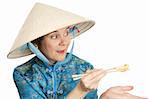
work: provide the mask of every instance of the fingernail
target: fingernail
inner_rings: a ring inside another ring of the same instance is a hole
[[[124,89],[122,90],[129,91],[133,89],[133,86],[125,86],[121,88]]]
[[[126,87],[135,88],[132,86],[128,86]]]

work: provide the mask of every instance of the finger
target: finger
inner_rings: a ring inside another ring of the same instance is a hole
[[[98,86],[100,81],[105,75],[104,73],[96,77],[94,77],[94,78],[90,80],[89,85],[91,86],[88,86],[94,88],[92,89],[97,89]]]
[[[148,98],[137,96],[133,95],[129,93],[127,93],[126,96],[130,99],[130,98],[133,99],[148,99]]]
[[[99,87],[100,83],[100,80],[99,82],[95,82],[94,86],[93,84],[95,90],[96,89]]]
[[[90,69],[92,70],[88,69],[86,72],[86,74],[89,74],[93,72],[93,71],[97,71],[99,69]]]
[[[86,74],[89,74],[100,70],[102,69],[90,69],[92,70],[88,69],[86,72]]]
[[[121,90],[124,91],[129,91],[133,89],[135,87],[131,86],[121,86]]]
[[[125,91],[128,91],[132,89],[134,87],[128,86],[115,86],[108,89],[108,90],[114,93],[122,94],[126,94],[127,92]]]
[[[127,98],[122,98],[125,97],[121,94],[115,93],[110,91],[106,91],[103,93],[102,94],[100,97],[100,99],[129,99]]]
[[[94,90],[97,89],[99,84],[97,83],[93,84],[91,84],[90,89]]]
[[[98,76],[105,71],[101,69],[97,69],[95,70],[94,70],[90,73],[84,76],[83,78],[88,79],[86,80],[90,80],[96,77],[97,76]]]
[[[93,72],[97,71],[97,69],[90,69],[92,70],[89,69],[87,70],[86,71],[84,75],[83,73],[83,77],[81,78],[83,78]]]
[[[97,83],[107,74],[105,73],[107,72],[103,71],[101,72],[97,75],[91,79],[92,84],[93,83]]]
[[[95,70],[91,73],[82,77],[81,82],[84,87],[89,89],[93,89],[94,87],[94,89],[98,87],[95,86],[98,86],[98,83],[94,83],[96,79],[94,80],[91,79],[96,78],[98,77],[92,77],[98,75],[99,77],[100,72],[102,72],[101,68],[100,70]],[[103,76],[102,74],[101,77]],[[92,76],[91,77],[91,75],[92,75]],[[98,80],[99,80],[99,79],[98,78]]]
[[[85,74],[82,78],[84,78],[88,76],[90,74],[99,70],[95,69],[91,69],[93,70],[87,70]]]

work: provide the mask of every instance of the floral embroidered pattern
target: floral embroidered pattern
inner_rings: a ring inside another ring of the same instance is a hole
[[[89,63],[73,55],[72,55],[71,59],[67,63],[54,67],[56,68],[54,72],[53,69],[53,65],[48,68],[47,68],[41,60],[36,57],[36,56],[27,62],[15,68],[13,75],[16,86],[18,89],[19,94],[21,99],[53,99],[53,84],[52,77],[53,79],[52,72],[56,74],[56,86],[57,90],[55,94],[57,94],[57,99],[64,99],[65,96],[75,88],[79,81],[80,80],[75,81],[72,79],[72,75],[77,74],[81,74],[86,72],[86,70],[91,69],[93,69],[93,66]],[[97,92],[97,90],[95,90],[90,92],[83,98],[86,99],[98,99]]]

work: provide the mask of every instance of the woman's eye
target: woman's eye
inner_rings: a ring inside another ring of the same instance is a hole
[[[52,39],[56,39],[57,37],[57,35],[51,35],[50,38]]]

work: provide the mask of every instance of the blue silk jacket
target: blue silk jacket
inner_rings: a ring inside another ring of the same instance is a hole
[[[19,66],[14,69],[13,77],[17,88],[21,99],[65,99],[68,94],[74,89],[79,82],[79,80],[73,80],[72,75],[77,74],[82,74],[86,72],[86,70],[93,69],[93,66],[89,63],[84,60],[81,59],[74,55],[71,55],[71,56],[66,62],[61,64],[57,64],[57,62],[49,67],[45,66],[44,62],[41,60],[36,56],[27,62]],[[97,92],[97,90],[93,90],[84,96],[84,99],[98,99]]]

